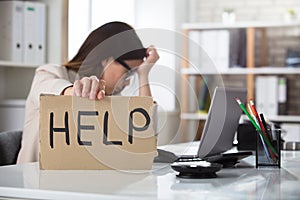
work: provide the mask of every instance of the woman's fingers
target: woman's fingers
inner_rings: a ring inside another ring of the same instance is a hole
[[[87,98],[85,97],[89,97],[90,96],[92,81],[92,79],[88,77],[85,77],[81,79],[82,85],[83,85],[82,89],[82,93],[81,96]]]
[[[105,96],[105,88],[106,84],[105,80],[100,79],[102,80],[99,81],[99,85],[100,89],[98,93],[97,98],[100,100],[104,98]]]
[[[153,66],[159,58],[159,56],[155,47],[153,46],[151,46],[147,48],[146,55],[147,56],[143,63],[139,66],[137,71],[140,77],[141,76],[148,76],[149,73]]]
[[[147,57],[146,60],[149,64],[150,63],[154,64],[159,58],[159,56],[155,47],[151,45],[151,46],[148,47],[146,53]]]
[[[89,97],[91,100],[95,100],[98,93],[100,89],[99,86],[99,79],[95,76],[91,76],[90,79],[91,83],[90,94],[89,92]]]
[[[74,96],[78,96],[91,99],[91,100],[95,100],[96,98],[100,100],[104,98],[105,94],[105,81],[103,80],[99,80],[96,76],[93,76],[89,77],[84,77],[81,79],[74,82],[73,88]]]
[[[82,88],[83,86],[81,82],[81,80],[76,80],[74,83],[73,88],[74,96],[81,96],[82,92]]]

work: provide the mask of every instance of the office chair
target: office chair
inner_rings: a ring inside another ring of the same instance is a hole
[[[21,130],[16,130],[14,131],[8,131],[0,132],[0,166],[7,165],[11,165],[16,164],[18,154],[21,146],[22,132]]]

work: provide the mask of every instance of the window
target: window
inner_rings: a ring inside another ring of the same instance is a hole
[[[82,1],[74,0],[69,0],[69,32],[68,51],[69,59],[73,57],[77,52],[83,42],[90,32],[101,25],[110,21],[123,21],[130,24],[134,26],[135,19],[134,4],[134,0],[86,0]]]
[[[123,21],[134,26],[134,20],[135,16],[134,7],[134,0],[91,0],[91,28],[94,29],[110,21]]]

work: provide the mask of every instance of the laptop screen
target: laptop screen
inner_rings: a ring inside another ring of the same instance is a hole
[[[198,152],[198,157],[202,158],[222,153],[232,148],[233,144],[234,136],[237,129],[242,111],[237,103],[236,104],[235,98],[238,97],[242,102],[246,102],[247,90],[244,88],[227,88],[217,87],[214,92],[208,114],[208,117],[205,123],[200,142]]]

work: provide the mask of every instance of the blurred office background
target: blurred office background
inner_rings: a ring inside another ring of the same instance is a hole
[[[153,84],[152,87],[154,99],[159,106],[158,144],[164,144],[192,140],[198,137],[205,118],[197,117],[182,120],[182,77],[181,70],[183,63],[184,47],[183,24],[204,23],[210,25],[227,23],[222,16],[226,14],[234,14],[233,18],[228,18],[228,23],[254,22],[263,24],[276,23],[281,24],[283,28],[267,29],[266,62],[268,66],[281,68],[286,67],[286,59],[288,50],[297,55],[300,50],[300,28],[297,24],[300,20],[300,2],[296,0],[266,0],[262,1],[254,0],[164,0],[154,0],[150,1],[142,0],[88,0],[84,1],[72,0],[39,0],[30,2],[39,2],[45,4],[46,8],[45,15],[45,63],[53,63],[60,64],[73,56],[90,31],[107,22],[116,20],[127,22],[137,29],[145,46],[154,45],[158,48],[160,59],[157,64],[152,70],[150,80]],[[22,129],[25,99],[29,91],[35,68],[43,63],[34,64],[2,59],[0,63],[0,111],[0,130]],[[300,81],[299,76],[292,74],[283,74],[286,85],[284,108],[279,112],[276,121],[281,117],[287,115],[294,117],[291,124],[284,122],[287,129],[292,130],[293,134],[299,137],[300,115],[300,97],[299,93]],[[245,76],[230,75],[222,76],[226,85],[233,86],[246,87]],[[255,42],[255,66],[261,66],[261,49],[260,42]],[[196,77],[188,77],[193,87],[197,82]],[[262,36],[259,32],[255,35],[255,41],[260,41]],[[285,25],[291,23],[297,25],[285,27]],[[209,56],[214,57],[213,48]],[[228,68],[232,67],[227,58]],[[126,92],[130,95],[131,89]],[[282,74],[278,73],[276,77]]]

